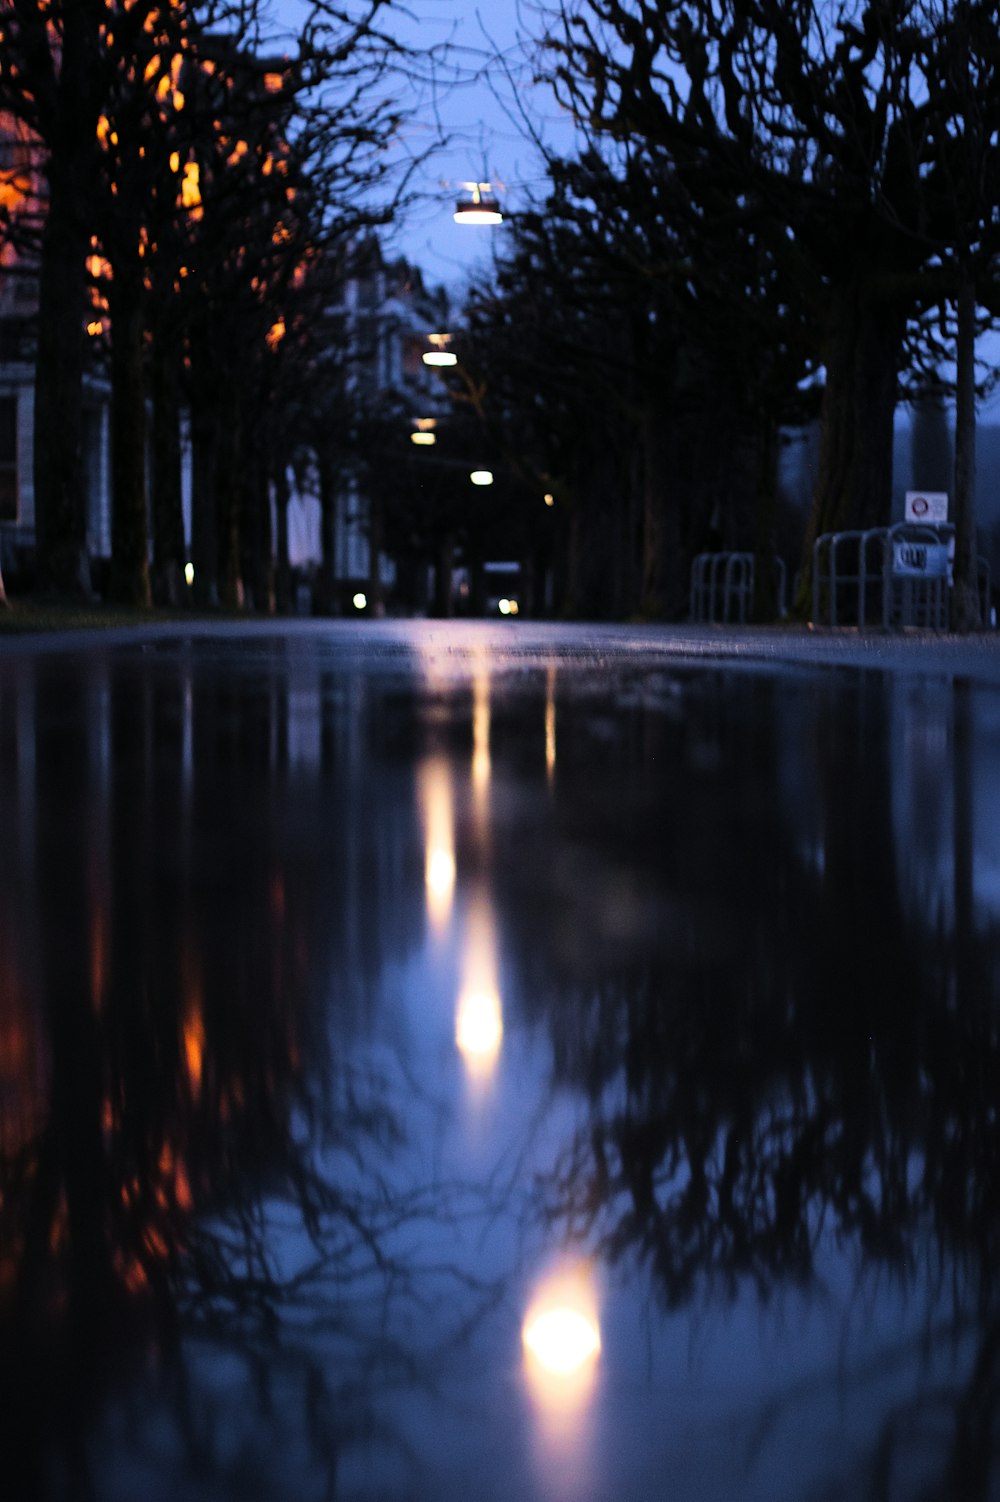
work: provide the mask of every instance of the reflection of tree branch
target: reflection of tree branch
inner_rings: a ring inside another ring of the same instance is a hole
[[[30,891],[40,931],[62,934],[39,983],[0,1022],[22,1040],[19,1057],[46,1066],[7,1071],[0,1133],[0,1331],[6,1348],[0,1403],[5,1419],[0,1468],[17,1497],[47,1499],[48,1467],[71,1469],[82,1479],[128,1386],[130,1463],[139,1475],[167,1463],[181,1491],[187,1476],[222,1499],[335,1492],[338,1459],[350,1443],[379,1431],[403,1450],[382,1401],[408,1388],[428,1389],[500,1296],[498,1284],[460,1272],[441,1248],[441,1221],[474,1214],[474,1192],[458,1182],[397,1186],[399,1155],[407,1142],[395,1078],[353,1067],[334,1053],[327,1014],[309,1002],[333,990],[337,938],[329,917],[342,908],[340,853],[331,841],[325,866],[295,860],[288,843],[315,826],[314,783],[284,782],[259,755],[288,717],[288,680],[195,684],[166,662],[147,690],[109,670],[102,701],[112,774],[102,789],[89,785],[87,714],[54,674],[37,698],[41,722],[52,709],[75,729],[37,763],[37,874]],[[225,834],[232,858],[223,896],[216,888],[219,785],[210,771],[220,754],[255,821]],[[195,768],[181,770],[181,736],[163,736],[153,779],[141,749],[185,700],[189,705]],[[383,954],[370,934],[364,963]]]

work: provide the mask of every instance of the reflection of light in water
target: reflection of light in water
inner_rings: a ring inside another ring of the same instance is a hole
[[[484,792],[488,786],[491,774],[490,739],[490,681],[488,672],[482,671],[476,673],[473,684],[473,744],[472,775],[473,787],[478,794]]]
[[[597,1384],[598,1359],[601,1348],[597,1300],[592,1270],[584,1265],[564,1266],[543,1280],[532,1297],[522,1328],[525,1380],[535,1416],[536,1461],[544,1495],[556,1502],[591,1494],[590,1479],[593,1475],[592,1434],[592,1402]]]
[[[456,1044],[473,1078],[489,1078],[496,1066],[503,1038],[502,1006],[497,975],[496,940],[492,907],[485,893],[479,892],[470,903],[463,951],[461,985],[455,1019]]]
[[[191,1009],[185,1018],[183,1028],[183,1036],[185,1059],[189,1080],[193,1094],[199,1094],[201,1088],[205,1037],[203,1023],[200,1011]]]
[[[433,904],[449,903],[454,888],[456,876],[456,866],[453,854],[448,850],[430,848],[427,853],[425,877],[429,898]]]
[[[499,1054],[503,1033],[500,999],[496,992],[470,991],[460,995],[456,1020],[456,1040],[459,1050],[471,1065],[478,1063],[491,1067]]]
[[[95,890],[91,899],[89,934],[90,962],[91,1004],[96,1015],[100,1015],[103,1009],[106,992],[107,974],[107,955],[109,940],[107,911],[103,901],[103,892]],[[99,877],[92,874],[91,886],[98,889]]]
[[[526,1378],[542,1424],[543,1438],[560,1448],[579,1438],[579,1426],[593,1390],[601,1344],[597,1300],[592,1271],[584,1265],[565,1266],[544,1279],[531,1301],[522,1328]]]
[[[447,760],[443,757],[433,757],[420,767],[418,781],[424,831],[425,857],[425,884],[429,917],[435,928],[445,928],[450,916],[456,877],[452,788]]]
[[[591,1271],[584,1266],[573,1266],[556,1272],[542,1282],[530,1305],[521,1330],[529,1365],[536,1365],[556,1379],[571,1377],[593,1367],[601,1347],[596,1296]]]
[[[564,1305],[545,1309],[530,1317],[525,1325],[523,1337],[526,1347],[543,1368],[557,1376],[568,1376],[576,1372],[597,1355],[600,1349],[600,1335],[595,1321],[578,1309]]]
[[[555,697],[556,669],[554,665],[550,665],[547,671],[545,717],[545,750],[547,775],[550,782],[554,778],[556,763],[556,714]]]
[[[184,1009],[182,1023],[182,1040],[184,1059],[192,1097],[196,1098],[201,1090],[204,1060],[205,1038],[203,1015],[203,1002],[200,969],[192,947],[185,943],[182,955],[182,982],[184,1001]]]

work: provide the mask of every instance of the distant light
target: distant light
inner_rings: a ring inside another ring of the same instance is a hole
[[[493,1063],[500,1051],[503,1029],[500,999],[496,991],[483,989],[464,992],[459,1002],[456,1020],[456,1043],[459,1051],[467,1059]]]
[[[470,473],[471,484],[478,486],[491,486],[495,480],[492,472],[488,470],[477,470]]]
[[[430,431],[416,431],[410,434],[411,443],[421,446],[431,446],[436,444],[436,435]]]
[[[511,601],[506,598],[501,598],[498,604],[499,612],[503,615],[509,615],[511,612]]]
[[[434,848],[428,852],[425,863],[425,884],[428,892],[436,899],[449,898],[454,888],[456,879],[456,864],[453,850],[444,848]]]
[[[448,349],[451,338],[450,333],[430,333],[427,338],[431,348],[422,355],[423,362],[429,366],[448,367],[456,365],[458,361],[457,355]]]
[[[459,198],[453,218],[457,224],[480,225],[490,225],[502,222],[503,217],[497,200],[492,191],[492,186],[488,181],[478,183],[466,183],[465,187],[469,190],[469,198]]]
[[[523,1340],[531,1355],[548,1371],[558,1376],[571,1376],[597,1357],[601,1346],[599,1330],[595,1318],[577,1308],[569,1306],[554,1306],[530,1315],[524,1326]]]
[[[195,574],[193,563],[189,561],[185,564],[184,571],[185,580],[188,586],[193,585]]]
[[[555,500],[553,493],[546,493],[544,496],[544,502],[547,507],[551,507],[554,506]]]
[[[486,201],[479,205],[459,205],[453,216],[455,223],[469,225],[492,225],[502,222],[502,215],[498,207],[490,207]]]
[[[367,598],[365,593],[360,591],[354,594],[352,602],[355,608],[360,611],[364,610],[367,605]]]
[[[516,599],[509,600],[509,613],[516,616],[519,612],[519,605]]]

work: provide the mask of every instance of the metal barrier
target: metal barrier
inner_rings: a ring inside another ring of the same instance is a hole
[[[904,523],[889,530],[884,546],[883,625],[892,628],[918,627],[945,632],[949,625],[950,547],[954,528],[922,526]]]
[[[863,627],[870,620],[873,591],[881,586],[883,573],[882,554],[879,550],[877,566],[873,565],[874,544],[883,540],[888,529],[880,528],[823,534],[816,539],[813,551],[813,621],[825,624],[835,626],[841,623],[841,616],[847,612],[847,600],[853,604],[853,623]]]
[[[930,526],[903,522],[890,527],[822,534],[816,539],[813,550],[813,620],[815,624],[864,626],[878,624],[888,629],[914,627],[943,631],[949,628],[954,526]],[[977,584],[984,623],[990,620],[990,570],[986,559],[977,558]]]
[[[755,560],[752,552],[701,553],[692,560],[690,614],[692,622],[699,624],[745,623],[751,618],[754,594]],[[786,570],[783,560],[776,558],[772,560],[777,574],[779,614],[785,615]]]

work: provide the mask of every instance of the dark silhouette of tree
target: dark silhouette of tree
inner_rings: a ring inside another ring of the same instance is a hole
[[[713,686],[678,673],[674,696],[638,673],[612,737],[588,734],[589,705],[567,685],[557,703],[559,760],[549,817],[536,832],[525,818],[495,853],[510,947],[524,968],[520,993],[552,1041],[555,1078],[590,1102],[571,1148],[545,1182],[541,1204],[570,1245],[586,1245],[630,1269],[640,1264],[668,1309],[729,1302],[749,1292],[768,1305],[790,1287],[821,1293],[831,1254],[850,1258],[864,1287],[883,1281],[925,1293],[940,1318],[933,1340],[970,1336],[974,1350],[961,1386],[913,1398],[950,1416],[952,1440],[940,1448],[940,1495],[992,1496],[999,1453],[991,1423],[997,1368],[997,1124],[991,1104],[998,1086],[996,925],[973,903],[975,695],[955,683],[948,714],[953,812],[949,843],[934,836],[922,852],[919,821],[894,808],[892,704],[883,682],[757,683],[731,675]],[[936,914],[918,894],[920,858],[935,876],[950,866],[954,886]],[[901,1441],[890,1412],[879,1435],[885,1466]],[[556,889],[540,871],[563,873]]]
[[[38,350],[36,370],[34,472],[39,577],[43,583],[71,593],[89,592],[89,571],[85,543],[86,520],[83,490],[81,390],[85,350],[86,262],[91,224],[90,194],[97,167],[97,127],[105,78],[104,26],[109,14],[102,0],[42,8],[30,0],[9,0],[2,12],[4,62],[0,76],[0,106],[22,121],[44,147],[47,196],[39,266]]]
[[[391,166],[382,148],[400,118],[388,77],[404,52],[376,21],[389,7],[379,0],[353,11],[318,0],[303,9],[300,29],[281,56],[266,55],[263,8],[223,3],[119,4],[114,0],[39,7],[11,0],[3,7],[4,55],[0,105],[25,124],[43,153],[48,186],[40,266],[35,466],[41,579],[62,588],[87,588],[80,438],[88,257],[106,261],[101,296],[110,337],[110,370],[115,393],[113,427],[113,591],[138,604],[149,600],[144,399],[156,387],[157,496],[154,500],[155,562],[163,596],[176,601],[181,557],[176,429],[182,397],[193,408],[199,589],[239,606],[248,569],[264,605],[271,592],[269,573],[246,555],[270,550],[266,485],[240,490],[242,427],[257,440],[256,415],[264,411],[275,386],[269,359],[288,327],[286,301],[308,254],[360,224],[384,221],[392,211],[384,187]],[[178,388],[184,368],[197,391]]]
[[[713,544],[756,549],[763,559],[758,578],[768,586],[773,566],[778,423],[801,405],[797,390],[809,353],[801,320],[784,300],[774,262],[745,209],[724,201],[709,182],[681,178],[666,154],[636,146],[606,161],[594,150],[576,162],[551,163],[552,191],[543,209],[519,217],[512,230],[514,249],[496,270],[496,289],[484,285],[472,305],[470,361],[484,392],[484,410],[503,415],[509,449],[534,467],[536,492],[552,491],[566,519],[563,601],[570,611],[678,617],[686,607],[691,557]],[[761,617],[774,616],[775,600],[760,600]]]
[[[564,13],[550,40],[553,79],[563,98],[595,131],[622,140],[641,139],[665,150],[682,176],[710,172],[717,192],[752,215],[754,237],[766,244],[779,270],[781,297],[823,322],[821,358],[825,373],[820,471],[804,549],[803,589],[807,589],[813,539],[822,531],[886,523],[891,482],[892,420],[907,323],[924,304],[942,296],[941,248],[975,231],[990,200],[983,176],[988,156],[978,157],[979,172],[945,230],[928,180],[954,155],[945,141],[957,110],[946,81],[954,72],[954,28],[945,10],[863,4],[846,12],[815,4],[790,9],[782,4],[719,6],[708,0],[662,10],[638,0],[602,2]],[[985,69],[965,76],[967,111],[988,110],[991,96]],[[707,243],[712,243],[713,222],[706,220]]]
[[[956,426],[952,516],[956,527],[952,618],[959,631],[980,627],[975,514],[976,338],[979,328],[977,304],[985,304],[991,319],[997,310],[996,281],[997,231],[991,206],[1000,190],[1000,155],[997,132],[1000,121],[996,19],[989,6],[968,0],[940,0],[931,8],[932,37],[921,61],[921,74],[932,111],[932,153],[923,188],[929,199],[932,248],[941,257],[941,275],[955,308]]]

